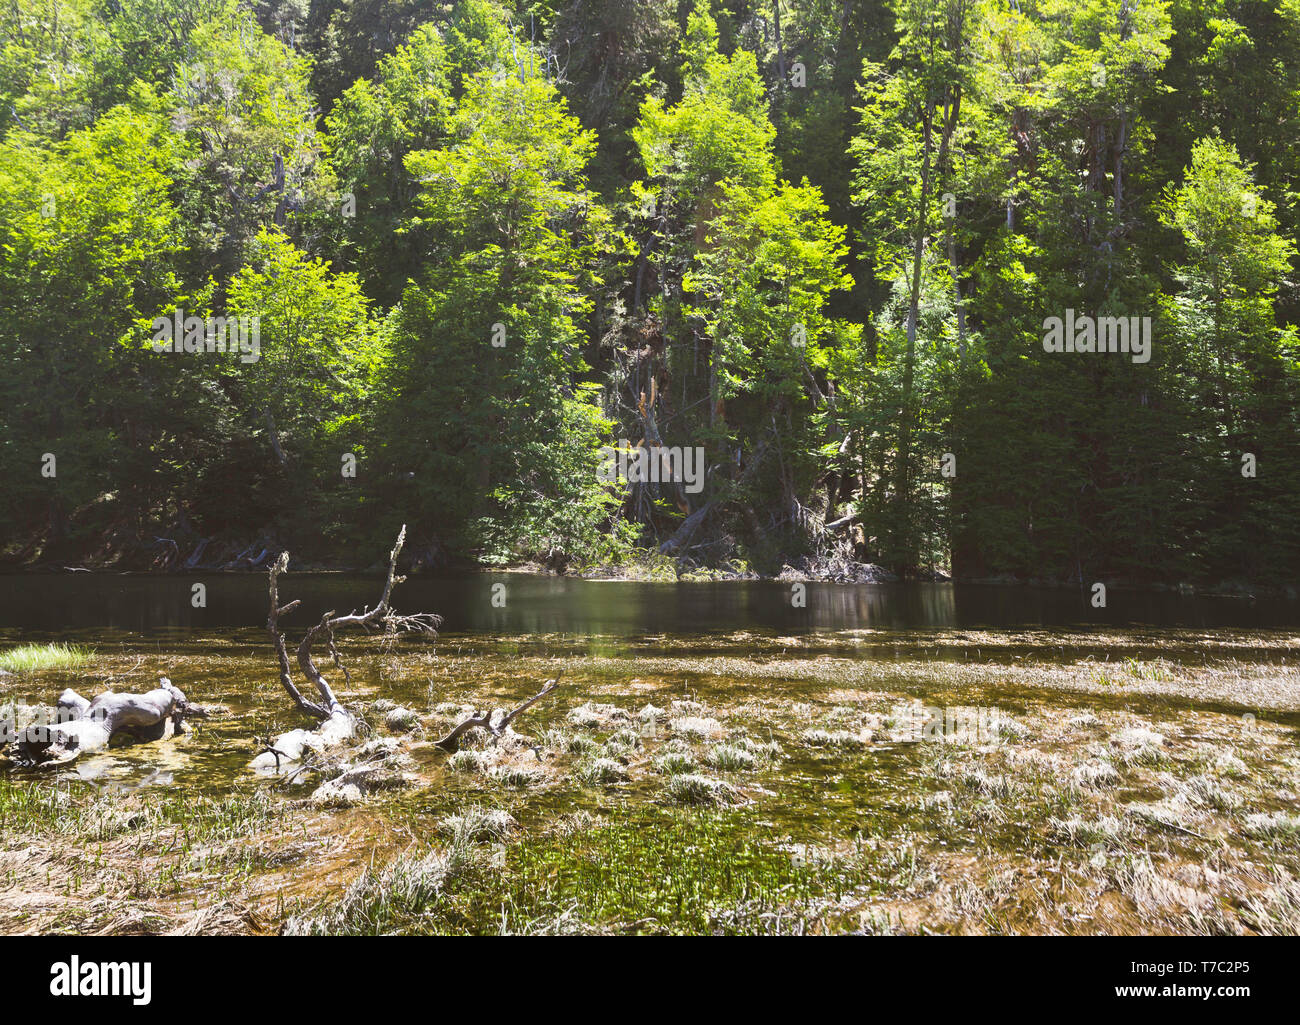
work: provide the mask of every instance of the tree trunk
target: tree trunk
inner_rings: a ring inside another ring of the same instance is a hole
[[[314,686],[321,699],[318,703],[305,698],[295,684],[285,639],[278,626],[279,618],[299,608],[299,599],[280,607],[278,597],[278,578],[288,569],[289,553],[283,551],[268,572],[268,589],[270,604],[267,628],[276,650],[282,685],[297,707],[321,722],[314,743],[337,744],[352,738],[356,732],[355,718],[338,700],[329,683],[313,661],[312,648],[322,634],[335,667],[350,681],[350,676],[337,651],[334,634],[339,628],[356,627],[367,630],[381,625],[389,636],[402,632],[435,633],[442,619],[436,614],[421,613],[409,616],[398,615],[389,604],[393,588],[405,579],[396,575],[396,563],[406,537],[406,528],[404,524],[390,556],[387,578],[379,601],[372,609],[337,617],[334,611],[327,612],[318,623],[308,629],[297,649],[297,661],[301,671]],[[273,755],[277,766],[282,756],[294,762],[308,746],[306,731],[298,730],[284,734],[267,744],[264,754]],[[258,767],[264,760],[261,755],[253,764]]]
[[[143,741],[159,740],[168,735],[169,726],[173,735],[183,733],[183,721],[185,717],[207,718],[206,710],[189,703],[185,695],[165,677],[160,677],[158,687],[144,694],[120,694],[109,691],[88,700],[69,688],[59,696],[54,723],[29,725],[16,736],[14,745],[19,763],[34,766],[50,767],[70,761],[81,754],[106,748],[115,735],[124,734]]]
[[[919,300],[931,188],[931,162],[934,111],[927,100],[923,110],[923,159],[921,189],[913,248],[913,265],[907,325],[898,463],[896,475],[897,488],[895,507],[902,510],[900,521],[903,525],[899,569],[904,573],[908,572],[916,560],[909,517],[911,484],[912,411],[915,373],[915,351],[919,311]]]
[[[287,466],[287,460],[279,442],[277,425],[269,408],[264,411],[268,431],[268,435],[273,452],[280,466]]]
[[[786,86],[786,74],[785,59],[782,45],[781,16],[780,8],[781,0],[774,0],[774,13],[775,43],[778,68],[778,76],[781,89]]]

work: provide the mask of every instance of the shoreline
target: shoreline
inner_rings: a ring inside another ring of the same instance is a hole
[[[679,584],[760,582],[890,586],[925,584],[999,588],[1009,590],[1085,590],[1077,580],[1024,579],[1005,574],[982,577],[954,577],[940,571],[904,578],[873,564],[858,563],[830,572],[818,572],[816,568],[796,568],[786,563],[779,573],[701,567],[677,572],[668,568],[640,563],[618,566],[603,566],[564,571],[531,561],[498,566],[462,561],[435,569],[422,566],[404,570],[408,579],[456,578],[504,574],[611,583],[672,583]],[[1098,579],[1107,589],[1128,594],[1159,594],[1190,598],[1209,598],[1245,601],[1266,600],[1300,601],[1300,586],[1264,584],[1238,580],[1221,581],[1215,584],[1151,582],[1104,576]],[[0,577],[37,577],[82,574],[97,577],[143,577],[176,578],[197,573],[222,576],[243,576],[265,572],[265,564],[248,567],[199,566],[173,569],[120,569],[100,567],[0,564]],[[305,561],[295,568],[296,575],[342,576],[383,576],[384,569],[376,564],[366,566],[327,564]]]

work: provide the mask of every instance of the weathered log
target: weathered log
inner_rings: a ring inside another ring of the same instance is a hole
[[[183,722],[186,717],[207,718],[207,712],[201,707],[190,703],[184,694],[164,676],[160,676],[158,687],[143,694],[124,694],[108,691],[88,700],[71,689],[65,690],[58,699],[53,723],[33,723],[17,734],[14,745],[19,762],[29,765],[54,765],[69,761],[81,754],[106,748],[115,737],[125,735],[140,741],[158,740],[167,735],[169,725],[174,736],[184,732]]]

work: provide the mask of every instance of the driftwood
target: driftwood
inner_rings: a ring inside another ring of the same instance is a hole
[[[268,574],[269,610],[267,629],[277,652],[281,684],[299,709],[320,722],[318,731],[294,730],[262,745],[262,752],[254,762],[255,768],[267,765],[267,755],[271,756],[278,771],[281,760],[299,761],[307,749],[314,750],[350,739],[356,735],[356,719],[338,700],[331,686],[314,661],[313,647],[323,639],[335,667],[343,674],[345,682],[350,682],[350,675],[338,652],[335,635],[337,630],[353,627],[369,631],[381,627],[386,637],[407,631],[434,635],[443,617],[430,613],[399,615],[390,604],[393,588],[406,578],[396,575],[397,560],[407,535],[404,525],[391,552],[386,581],[378,603],[374,607],[344,615],[329,611],[307,631],[297,649],[296,660],[302,673],[315,688],[320,700],[308,700],[294,683],[291,660],[279,620],[299,607],[299,599],[279,605],[278,578],[289,569],[289,552],[283,552],[271,566]]]
[[[395,570],[407,534],[404,525],[390,554],[387,577],[378,603],[372,608],[340,616],[328,611],[316,624],[308,628],[295,654],[300,671],[314,686],[318,699],[306,698],[295,683],[289,650],[278,621],[299,607],[298,599],[281,605],[278,591],[279,577],[288,570],[289,554],[283,552],[270,568],[268,576],[269,611],[267,629],[277,652],[281,684],[298,709],[316,719],[320,725],[314,730],[296,729],[275,737],[256,737],[259,751],[252,764],[255,770],[278,774],[287,770],[290,780],[303,772],[306,760],[315,754],[322,765],[332,760],[327,750],[356,737],[356,718],[341,703],[313,658],[313,648],[323,642],[333,663],[348,684],[351,678],[336,645],[336,631],[353,626],[368,631],[380,628],[388,638],[404,632],[435,634],[443,617],[428,612],[401,616],[391,606],[392,589],[404,580]],[[513,720],[553,691],[561,679],[557,675],[535,695],[511,710],[476,712],[458,724],[435,745],[448,752],[457,751],[465,734],[478,726],[495,738],[502,737]],[[360,771],[357,765],[345,769],[340,781]]]
[[[33,766],[51,766],[69,761],[81,754],[106,748],[113,739],[124,736],[137,741],[155,741],[171,735],[184,733],[184,718],[208,718],[206,710],[189,702],[185,695],[164,676],[160,676],[158,687],[144,694],[121,694],[109,691],[89,700],[69,688],[59,696],[53,723],[34,723],[17,732],[13,740],[17,763]]]
[[[478,712],[459,723],[444,737],[436,742],[435,746],[452,753],[459,749],[461,737],[473,728],[483,728],[495,738],[502,736],[512,720],[542,699],[557,687],[563,674],[562,670],[557,677],[546,682],[541,691],[501,717],[493,724],[494,709],[486,712]]]
[[[382,625],[388,637],[403,632],[435,633],[442,620],[441,615],[422,613],[409,616],[398,615],[390,606],[392,589],[406,578],[396,576],[396,563],[407,533],[404,524],[392,551],[385,585],[379,601],[373,608],[340,616],[332,610],[326,613],[317,624],[309,628],[297,650],[297,661],[302,672],[315,687],[321,699],[319,703],[305,699],[294,683],[286,643],[278,625],[279,618],[295,610],[301,604],[298,599],[280,607],[278,596],[278,576],[288,570],[289,552],[282,552],[269,571],[270,612],[267,627],[277,651],[280,668],[280,681],[299,709],[324,722],[334,717],[350,715],[338,701],[329,684],[316,665],[312,655],[312,647],[323,634],[334,665],[343,673],[345,681],[350,682],[350,676],[338,653],[335,641],[335,631],[346,627],[357,627],[368,631]]]

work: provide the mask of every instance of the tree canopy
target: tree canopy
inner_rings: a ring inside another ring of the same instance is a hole
[[[1297,236],[1300,226],[1300,7],[1292,0],[566,0],[541,3],[494,0],[15,0],[0,12],[0,513],[5,561],[154,563],[157,547],[268,539],[313,559],[376,549],[406,522],[420,563],[545,561],[561,568],[634,563],[775,573],[798,558],[874,562],[902,576],[1287,585],[1300,569]],[[160,323],[192,338],[166,351],[153,343]],[[1043,342],[1054,319],[1075,333],[1057,350]],[[610,478],[611,453],[651,472]]]

